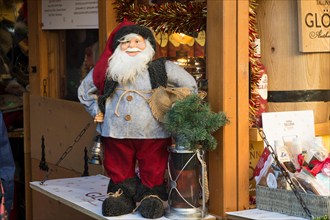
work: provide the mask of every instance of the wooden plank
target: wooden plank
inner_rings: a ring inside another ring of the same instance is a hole
[[[31,125],[31,158],[41,160],[41,152],[42,136],[44,137],[45,153],[46,162],[50,164],[56,164],[70,145],[72,149],[65,159],[61,161],[60,166],[69,170],[82,173],[84,165],[84,149],[86,146],[89,150],[94,143],[94,138],[96,134],[95,127],[91,116],[86,112],[84,108],[80,103],[57,99],[37,96],[30,96],[30,120],[34,122]],[[35,176],[38,171],[38,168],[32,168],[32,180],[35,180]],[[83,130],[89,122],[91,123],[89,128],[83,133]],[[80,139],[76,137],[81,136]],[[103,172],[100,169],[99,172]]]
[[[40,45],[38,39],[39,35],[40,27],[39,19],[41,14],[40,1],[30,1],[27,5],[28,15],[28,24],[29,30],[28,34],[29,42],[29,87],[30,93],[35,95],[40,94],[40,87],[39,60],[38,61],[39,47],[43,46]],[[33,210],[32,197],[31,190],[28,183],[31,181],[31,158],[30,125],[30,116],[29,118],[30,111],[29,94],[24,94],[24,149],[25,153],[24,155],[24,159],[25,187],[25,216],[26,220],[33,220],[33,215],[32,208]],[[35,13],[29,13],[33,11]]]
[[[33,190],[32,192],[33,200],[33,209],[32,209],[34,217],[33,219],[38,220],[60,220],[58,219],[65,220],[71,220],[75,219],[86,220],[90,220],[95,219],[84,214],[64,204],[50,198],[45,195],[44,195],[39,192]]]
[[[316,124],[321,123],[327,122],[330,115],[330,103],[324,102],[312,102],[314,103],[308,102],[302,102],[296,103],[298,102],[294,102],[290,103],[269,103],[269,112],[293,111],[302,110],[313,110],[314,114],[314,121]]]
[[[110,1],[98,0],[99,16],[99,46],[100,54],[102,53],[105,47],[108,38],[111,32],[116,26],[117,25],[116,18],[116,12],[113,7],[113,1]]]
[[[29,94],[24,92],[23,97],[23,105],[24,135],[24,167],[25,189],[25,216],[26,220],[32,220],[32,201],[31,190],[29,186],[29,182],[31,181],[31,155],[30,134],[30,116],[29,118],[30,112],[30,103]]]
[[[39,93],[33,93],[31,90],[31,94],[34,95],[49,96],[50,91],[49,84],[50,84],[48,74],[49,67],[48,61],[49,63],[48,50],[48,40],[50,40],[48,35],[49,31],[43,31],[41,30],[42,24],[41,5],[41,1],[37,1],[37,9],[39,9],[37,12],[38,17],[37,18],[38,25],[37,28],[37,40],[36,45],[31,45],[32,47],[36,47],[37,51],[37,63],[36,68],[37,66],[37,71],[36,73],[38,76],[39,81],[34,82],[39,86]],[[33,12],[36,9],[32,9]]]
[[[330,135],[330,121],[323,123],[315,124],[315,136],[321,136]]]
[[[34,13],[27,13],[29,14],[28,19],[28,24],[29,30],[28,34],[29,42],[29,53],[28,51],[29,57],[29,79],[30,93],[33,94],[40,94],[40,84],[39,63],[39,48],[42,47],[38,39],[39,38],[39,34],[40,28],[39,17],[41,9],[39,8],[41,1],[30,1],[28,5],[27,3],[28,11],[28,12],[32,12],[33,11]]]
[[[230,119],[231,123],[216,133],[215,136],[218,142],[218,148],[209,154],[210,198],[209,206],[211,214],[223,217],[226,211],[230,211],[237,210],[238,196],[238,177],[237,149],[238,145],[237,134],[238,130],[237,123],[237,46],[236,38],[237,34],[237,1],[229,1],[211,0],[206,2],[208,6],[207,23],[207,42],[212,42],[207,45],[207,71],[209,95],[209,101],[213,110],[226,112]]]
[[[66,31],[60,31],[58,35],[58,40],[59,48],[58,53],[59,51],[58,57],[59,55],[58,63],[58,67],[57,78],[58,88],[57,97],[62,98],[66,97],[67,95],[67,75],[70,73],[67,73],[67,49],[66,44],[67,46],[66,37]]]
[[[223,28],[222,32],[223,62],[222,75],[223,73],[223,111],[228,113],[231,123],[223,128],[223,150],[222,154],[223,166],[222,170],[223,174],[223,181],[224,189],[223,195],[224,199],[223,210],[224,212],[237,210],[238,193],[237,189],[238,181],[238,163],[237,159],[238,149],[238,126],[237,109],[238,111],[237,88],[237,65],[236,61],[237,57],[237,44],[236,40],[237,32],[237,13],[236,9],[237,5],[237,1],[223,1]],[[214,84],[213,88],[218,88]],[[222,217],[225,213],[221,213]]]
[[[213,31],[207,33],[207,42],[212,42],[212,46],[207,47],[208,55],[208,59],[209,99],[211,106],[217,110],[225,111],[230,118],[231,123],[223,128],[223,134],[216,133],[216,136],[220,147],[214,152],[210,152],[210,176],[211,192],[210,205],[211,214],[216,209],[215,215],[224,216],[224,211],[242,209],[248,208],[248,165],[249,161],[248,132],[248,117],[246,109],[248,109],[248,66],[248,49],[247,22],[247,17],[244,19],[237,18],[236,20],[232,18],[236,16],[248,16],[248,2],[223,1],[222,3],[217,1],[209,1],[208,6],[208,29]],[[223,13],[222,17],[217,15]],[[244,13],[239,10],[246,10]],[[221,92],[217,89],[222,88]],[[241,20],[239,24],[237,20]]]
[[[329,63],[330,57],[330,53],[305,53],[303,54],[298,51],[298,33],[296,16],[297,16],[297,1],[286,0],[278,1],[274,0],[272,1],[258,1],[257,13],[258,25],[258,29],[260,33],[261,45],[261,59],[267,70],[268,76],[268,90],[273,91],[323,89],[330,89],[330,67]],[[269,103],[269,112],[307,110],[314,110],[315,123],[322,123],[329,121],[330,111],[330,103],[323,102],[289,103]]]
[[[50,97],[55,97],[60,98],[62,93],[61,90],[62,77],[65,72],[64,69],[64,60],[65,42],[63,39],[63,31],[43,31],[42,29],[41,1],[31,1],[28,5],[28,11],[34,13],[29,13],[28,21],[29,25],[29,70],[31,74],[29,75],[30,87],[30,91],[32,95],[38,95]]]
[[[213,42],[211,48],[210,44],[205,45],[208,52],[207,68],[208,88],[208,99],[214,111],[222,109],[223,91],[213,89],[217,82],[220,82],[219,88],[222,88],[222,75],[216,73],[222,72],[222,61],[223,57],[222,53],[222,36],[223,22],[220,16],[216,15],[223,12],[223,6],[220,1],[212,1],[208,0],[207,3],[208,8],[207,19],[207,26],[206,41],[209,42]],[[223,144],[221,140],[223,135],[223,128],[215,136],[218,142],[218,145],[217,149],[209,153],[209,189],[210,193],[209,210],[213,215],[221,216],[224,212],[224,187],[223,182],[224,178],[223,169],[223,162],[222,158]],[[218,59],[212,59],[212,57],[218,57]],[[234,201],[236,198],[233,198]]]
[[[249,131],[249,141],[262,141],[262,139],[258,132],[257,128],[250,128]]]
[[[249,22],[249,0],[240,0],[237,4],[237,34],[237,65],[237,100],[238,104],[237,109],[238,124],[237,125],[238,129],[237,134],[238,149],[237,152],[238,174],[237,173],[238,184],[237,188],[238,194],[238,202],[237,206],[238,210],[249,209],[249,165],[250,159],[249,154],[249,135],[247,135],[249,132],[249,114],[247,110],[249,107],[249,54],[248,50],[249,44],[248,28]]]
[[[64,57],[66,46],[65,48],[65,44],[64,35],[65,37],[64,31],[45,31],[47,36],[47,61],[48,65],[47,76],[47,86],[46,84],[47,97],[62,98],[61,95],[61,81],[61,76],[65,75],[66,70],[64,69],[65,63],[65,55]]]

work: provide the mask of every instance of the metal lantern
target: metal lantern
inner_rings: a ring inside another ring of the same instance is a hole
[[[204,151],[200,149],[194,150],[187,150],[182,147],[177,146],[169,148],[170,154],[168,164],[168,185],[169,189],[168,206],[165,213],[165,217],[172,219],[200,219],[205,217],[206,213],[206,201],[205,194],[206,178],[206,168],[204,160]]]
[[[103,152],[102,139],[101,135],[97,135],[95,138],[93,147],[91,149],[91,157],[89,157],[88,163],[98,165],[102,165]]]

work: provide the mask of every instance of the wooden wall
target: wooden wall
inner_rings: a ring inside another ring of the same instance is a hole
[[[34,95],[58,98],[64,93],[65,86],[63,82],[63,76],[65,72],[65,63],[64,65],[65,58],[64,54],[65,48],[65,40],[63,31],[42,31],[41,1],[29,1],[27,5],[28,9],[28,25],[29,31],[28,35],[29,43],[29,79],[30,83],[29,92]]]
[[[29,113],[30,126],[28,134],[25,139],[30,139],[25,142],[26,154],[25,160],[26,186],[26,211],[27,219],[81,219],[82,215],[86,219],[90,219],[83,214],[73,210],[65,205],[44,196],[37,192],[33,191],[29,188],[29,182],[34,181],[41,181],[45,180],[47,172],[40,169],[39,165],[42,158],[41,154],[42,136],[44,137],[45,153],[46,164],[52,172],[47,179],[78,177],[84,173],[84,152],[85,146],[89,151],[93,144],[93,140],[96,134],[95,125],[92,119],[80,103],[39,96],[30,95],[24,99],[30,104],[24,110]],[[89,175],[104,174],[102,166],[89,164],[88,169]],[[65,152],[69,153],[64,157],[63,156]],[[31,146],[28,149],[27,145]],[[73,150],[68,151],[69,148]]]
[[[52,167],[53,165],[58,164],[58,166],[69,170],[68,174],[73,174],[74,176],[78,176],[82,174],[84,170],[84,148],[90,149],[94,142],[94,137],[98,134],[95,130],[95,125],[91,116],[86,112],[84,108],[80,103],[45,97],[30,95],[30,119],[32,123],[30,128],[31,140],[31,159],[37,161],[41,161],[41,151],[42,137],[44,137],[45,155],[46,162],[49,164],[49,168],[54,170],[49,178],[62,178],[67,177],[67,175],[56,172],[57,167]],[[34,171],[31,176],[31,181],[42,180],[46,172],[42,171],[38,167],[31,167]],[[93,165],[90,165],[90,173],[93,174],[102,173],[102,169],[93,170]],[[69,147],[72,149],[63,160],[59,161],[63,154],[67,151]]]
[[[298,22],[297,1],[287,0],[276,1],[276,0],[269,1],[259,0],[258,2],[257,15],[258,25],[261,41],[261,49],[262,63],[266,66],[269,79],[268,90],[273,91],[298,90],[314,90],[321,89],[330,90],[330,52],[325,52],[305,53],[299,52]],[[315,123],[328,123],[330,119],[330,102],[292,102],[284,103],[274,102],[269,104],[269,112],[305,110],[314,110]]]

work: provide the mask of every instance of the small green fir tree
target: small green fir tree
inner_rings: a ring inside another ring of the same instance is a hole
[[[215,131],[229,122],[228,118],[223,112],[215,113],[211,111],[209,104],[202,99],[198,95],[194,94],[188,96],[181,100],[176,101],[170,110],[166,113],[165,118],[165,128],[172,136],[176,142],[176,146],[183,147],[188,150],[192,150],[196,148],[200,145],[205,150],[211,151],[215,149],[217,145],[217,141],[212,135]]]

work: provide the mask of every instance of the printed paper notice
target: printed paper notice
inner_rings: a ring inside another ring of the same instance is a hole
[[[42,29],[46,30],[47,29],[98,29],[98,0],[42,0]]]

